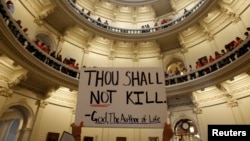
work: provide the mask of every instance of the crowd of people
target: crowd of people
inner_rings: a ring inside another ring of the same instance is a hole
[[[15,35],[22,45],[26,44],[25,43],[25,36],[29,35],[28,34],[27,31],[28,33],[28,29],[27,27],[23,27],[22,25],[22,21],[19,19],[14,22],[16,23],[11,23],[13,22],[11,21],[8,22],[12,22],[9,24],[8,24],[10,29],[14,35]],[[9,1],[6,1],[6,5],[11,15],[13,14],[15,10],[14,4],[11,0],[7,0]],[[1,14],[2,13],[4,19],[10,18],[7,16],[7,12],[3,10],[1,10]],[[14,25],[17,24],[20,29],[16,29],[18,28]],[[1,7],[2,8],[3,8],[2,4]],[[22,31],[19,30],[21,29]]]
[[[8,8],[10,13],[13,14],[15,9],[14,6],[13,2],[10,0],[8,0],[6,3],[7,8]]]
[[[165,77],[167,78],[166,83],[166,84],[170,85],[183,82],[197,78],[215,71],[218,69],[223,67],[240,57],[244,54],[249,51],[250,44],[249,42],[245,45],[241,46],[244,41],[245,40],[249,39],[250,27],[247,27],[245,34],[244,32],[245,38],[246,39],[243,39],[239,37],[237,37],[233,40],[225,45],[224,49],[219,50],[221,51],[216,51],[215,50],[214,55],[209,55],[209,57],[206,56],[202,58],[197,60],[195,63],[195,69],[197,70],[193,70],[192,65],[189,65],[189,73],[187,68],[185,67],[180,68],[176,67],[174,72],[172,69],[165,73]]]
[[[184,14],[180,17],[175,20],[176,21],[172,20],[169,23],[166,19],[162,19],[159,24],[156,22],[151,26],[155,26],[153,28],[148,24],[143,25],[141,26],[141,30],[135,29],[138,32],[130,32],[128,31],[133,29],[118,28],[116,27],[111,27],[108,22],[108,20],[105,20],[105,22],[102,22],[101,18],[99,16],[97,19],[91,18],[91,11],[85,12],[84,8],[78,9],[78,7],[76,5],[76,1],[68,0],[71,5],[78,13],[91,22],[101,27],[114,31],[119,31],[123,33],[143,33],[154,32],[161,29],[164,29],[170,26],[174,25],[174,24],[179,22],[191,14],[191,11],[184,9]],[[113,29],[117,29],[118,30],[113,30]]]
[[[27,36],[28,36],[28,28],[23,28],[22,21],[18,19],[19,20],[12,20],[7,13],[7,11],[5,10],[3,5],[1,3],[0,7],[0,11],[2,16],[8,27],[12,33],[17,39],[22,46],[24,47],[32,54],[37,58],[43,62],[49,65],[55,69],[64,73],[70,76],[77,78],[78,74],[79,65],[80,64],[76,63],[75,59],[67,57],[66,56],[64,60],[62,60],[62,54],[61,56],[58,52],[56,56],[53,56],[53,55],[55,51],[51,51],[51,49],[49,45],[47,45],[42,41],[38,39],[33,40],[35,41],[30,41]],[[5,3],[8,9],[8,10],[13,11],[14,7],[14,4],[10,0]]]
[[[246,47],[245,45],[238,48],[244,40],[237,36],[236,39],[225,45],[225,49],[219,51],[215,51],[214,56],[210,54],[208,60],[207,57],[197,60],[195,68],[197,71],[193,70],[192,65],[189,65],[189,72],[186,67],[178,68],[174,71],[170,70],[166,75],[167,80],[165,84],[174,84],[183,82],[194,79],[217,70],[218,69],[228,64],[247,52],[249,47],[249,43]],[[21,44],[26,47],[27,50],[34,54],[37,58],[56,69],[64,73],[77,78],[77,71],[74,71],[74,69],[79,69],[79,64],[72,58],[66,56],[63,60],[61,55],[53,51],[51,52],[50,46],[46,45],[42,42],[36,39],[34,42],[42,51],[42,52],[34,47],[34,45],[26,39],[28,29],[22,27],[21,20],[16,20],[15,23],[11,20],[8,20],[8,26],[12,32]],[[9,18],[5,10],[1,4],[1,12],[2,16],[5,20]],[[246,39],[249,38],[250,30],[249,26],[244,34],[246,37]],[[5,4],[14,5],[8,1],[8,2]],[[65,66],[58,62],[56,61],[62,62]],[[51,59],[49,56],[53,57],[55,59]],[[226,54],[230,53],[230,55]],[[12,6],[7,6],[10,7]]]
[[[50,45],[46,45],[44,42],[37,38],[37,39],[34,40],[34,43],[44,52],[54,58],[53,60],[48,58],[48,57],[39,51],[35,50],[35,51],[34,55],[42,61],[49,65],[57,70],[62,70],[60,71],[71,76],[76,77],[77,75],[77,73],[76,72],[71,70],[66,67],[62,66],[54,61],[53,61],[54,59],[60,62],[61,62],[66,65],[73,69],[79,69],[79,65],[80,64],[76,63],[76,60],[68,56],[63,59],[62,58],[62,54],[61,56],[60,51],[58,52],[54,51],[50,51]]]

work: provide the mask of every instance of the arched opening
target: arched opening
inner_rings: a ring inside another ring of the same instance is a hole
[[[8,128],[6,133],[7,133],[4,140],[9,141],[14,141],[16,139],[17,135],[18,131],[17,133],[20,123],[20,119],[15,119],[11,120]]]
[[[55,44],[51,38],[49,37],[50,36],[44,33],[40,33],[36,35],[35,38],[35,42],[40,48],[41,44],[43,47],[41,48],[45,51],[48,51],[49,54],[50,52],[55,50]]]
[[[29,139],[27,137],[26,135],[25,137],[21,134],[25,134],[21,131],[24,129],[27,129],[29,126],[31,118],[30,118],[31,113],[30,112],[26,107],[19,105],[15,105],[10,107],[1,115],[0,120],[0,140],[3,141],[11,141],[20,140],[20,141]]]
[[[187,73],[183,71],[187,71],[187,69],[182,59],[181,61],[181,58],[178,58],[174,57],[172,58],[168,61],[167,61],[165,66],[166,74],[171,77],[171,76],[180,75],[184,73]]]
[[[175,141],[200,141],[200,137],[198,132],[198,128],[195,123],[192,120],[185,118],[183,119],[181,119],[177,121],[174,127]]]

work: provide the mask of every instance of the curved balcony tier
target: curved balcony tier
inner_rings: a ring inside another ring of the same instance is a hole
[[[108,38],[124,41],[134,41],[136,42],[141,41],[154,40],[158,40],[170,37],[185,29],[195,23],[202,18],[207,15],[208,11],[217,4],[217,1],[201,0],[194,8],[190,10],[190,13],[185,14],[178,18],[168,23],[158,27],[154,28],[144,29],[150,31],[148,32],[143,32],[143,29],[129,29],[110,26],[106,26],[105,24],[100,23],[94,19],[90,17],[86,19],[81,11],[81,9],[79,9],[73,4],[71,0],[67,0],[59,1],[61,0],[56,0],[55,2],[57,6],[57,9],[52,12],[45,20],[50,23],[56,27],[58,24],[52,22],[56,22],[57,17],[55,16],[59,14],[56,12],[63,12],[66,20],[67,18],[70,22],[70,20],[74,20],[85,29],[102,36]],[[162,30],[155,30],[158,28],[162,28]],[[106,27],[108,28],[103,28]]]
[[[1,50],[2,54],[6,54],[18,64],[22,66],[26,69],[30,71],[30,85],[34,85],[34,82],[32,80],[38,79],[43,82],[48,84],[46,86],[62,86],[67,87],[71,89],[78,90],[78,84],[79,70],[73,69],[52,57],[47,54],[41,50],[34,44],[18,26],[13,19],[6,14],[2,8],[1,10],[2,17],[0,21],[1,31],[0,38]],[[250,57],[249,52],[250,48],[250,37],[234,50],[228,54],[220,58],[216,61],[204,67],[181,76],[178,76],[170,78],[166,78],[166,91],[168,95],[175,95],[189,93],[195,90],[203,89],[209,86],[216,85],[223,81],[233,79],[237,75],[243,73],[250,73]],[[224,64],[223,66],[219,66],[220,62],[228,58],[235,53],[239,54],[235,56],[235,60],[231,60],[230,63]],[[216,64],[216,70],[212,72],[199,75],[202,70],[203,72],[206,68],[210,68]],[[46,61],[51,61],[58,65],[58,68],[53,67]],[[44,60],[35,55],[38,53],[46,58]],[[179,78],[183,78],[184,77],[188,78],[184,81],[178,82]],[[194,79],[190,79],[190,74],[195,74],[196,78]],[[33,47],[36,51],[30,51],[28,47]],[[64,73],[63,69],[67,69],[68,74]],[[170,82],[174,80],[174,84]]]
[[[187,16],[185,14],[178,18],[160,27],[162,30],[157,30],[151,27],[150,32],[145,32],[141,29],[130,29],[108,26],[101,26],[97,24],[96,20],[89,18],[87,19],[82,15],[80,10],[76,8],[74,4],[72,4],[70,0],[55,0],[53,2],[55,6],[54,10],[49,11],[47,15],[46,15],[41,19],[50,25],[60,33],[64,35],[66,30],[75,25],[78,25],[85,30],[89,32],[94,36],[97,35],[108,39],[120,41],[131,42],[135,42],[154,41],[158,43],[161,48],[161,53],[173,49],[179,48],[181,47],[179,39],[179,32],[184,30],[193,25],[198,21],[203,18],[207,16],[207,14],[211,8],[218,4],[218,2],[209,0],[200,1],[204,3],[192,9],[192,13]]]

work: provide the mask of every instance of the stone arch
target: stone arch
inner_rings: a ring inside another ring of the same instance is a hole
[[[166,57],[165,57],[163,61],[164,69],[165,72],[169,72],[170,69],[172,69],[177,66],[180,68],[185,66],[184,60],[181,56],[173,55],[172,56]]]
[[[6,121],[8,127],[5,129],[9,128],[7,129],[11,128],[11,124],[13,124],[9,121],[12,121],[19,120],[19,125],[17,131],[18,129],[18,133],[16,135],[16,139],[20,141],[24,141],[29,140],[30,134],[31,134],[31,130],[33,126],[34,118],[34,114],[30,106],[29,107],[26,103],[20,102],[16,103],[14,103],[9,105],[5,108],[1,114],[0,119],[0,121],[3,121],[3,125]],[[6,136],[9,134],[8,131],[5,130],[4,136]]]
[[[195,140],[200,140],[200,135],[199,126],[196,120],[191,117],[190,117],[186,115],[183,114],[181,115],[176,119],[175,120],[173,123],[172,127],[174,131],[174,133],[177,137],[178,135],[176,132],[180,132],[180,131],[181,130],[176,128],[181,128],[182,131],[182,124],[185,122],[190,122],[189,124],[189,128],[192,127],[194,128],[194,131],[193,138],[197,138],[197,134],[198,135],[198,139]],[[184,135],[185,136],[185,129],[183,129]],[[191,131],[186,131],[186,132],[190,132]],[[188,133],[189,135],[190,137],[190,133]],[[178,138],[179,140],[180,136]],[[178,131],[176,131],[177,129]]]
[[[36,33],[35,38],[35,39],[39,39],[44,43],[46,44],[44,45],[49,45],[50,46],[50,50],[53,51],[57,49],[57,42],[51,34],[52,33],[42,32],[43,31]]]

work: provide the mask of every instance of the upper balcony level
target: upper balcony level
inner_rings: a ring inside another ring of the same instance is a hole
[[[149,26],[152,28],[141,29],[141,27],[133,28],[126,27],[126,25],[123,27],[116,25],[109,24],[109,25],[104,24],[105,21],[101,22],[98,22],[96,17],[90,16],[83,12],[81,8],[75,4],[70,0],[56,0],[52,2],[54,8],[50,10],[41,16],[40,15],[41,19],[47,23],[62,34],[65,34],[65,31],[75,25],[79,25],[83,29],[93,34],[93,36],[97,35],[109,39],[119,41],[130,42],[134,42],[155,41],[160,46],[162,51],[166,51],[175,48],[179,48],[181,47],[179,39],[179,32],[184,30],[193,25],[198,21],[203,18],[207,16],[208,11],[215,6],[218,5],[218,1],[204,0],[199,0],[197,4],[193,7],[186,13],[176,17],[170,21],[165,24],[161,25],[157,27]],[[92,15],[96,13],[91,13]],[[130,22],[133,23],[133,21]]]
[[[144,26],[141,26],[144,28],[136,28],[132,29],[125,27],[119,27],[114,25],[110,25],[107,23],[99,21],[90,15],[90,13],[86,12],[83,10],[81,10],[85,8],[79,8],[72,0],[68,0],[69,3],[75,11],[76,13],[81,15],[83,20],[86,20],[93,24],[97,26],[92,28],[96,28],[100,27],[103,28],[107,30],[107,32],[115,32],[122,33],[121,37],[122,36],[128,36],[125,34],[130,34],[129,38],[131,37],[134,41],[135,34],[136,36],[137,37],[143,35],[143,40],[145,40],[146,36],[149,36],[144,34],[152,33],[153,32],[157,32],[161,30],[166,30],[172,26],[176,26],[180,24],[182,22],[189,16],[196,13],[198,9],[202,6],[204,7],[203,4],[210,4],[212,3],[204,3],[207,1],[205,0],[201,0],[196,4],[189,10],[185,12],[179,16],[169,21],[164,21],[167,23],[163,23],[152,27],[152,25],[148,27]],[[182,28],[186,28],[182,26],[177,28],[175,31],[175,32],[179,32]],[[157,39],[160,37],[158,36],[153,37],[155,38],[150,38],[153,39]],[[193,19],[192,22],[196,22],[196,19]],[[173,34],[172,33],[168,31],[167,33],[169,34]],[[160,36],[162,36],[167,35],[164,33],[165,34]],[[160,33],[156,33],[155,35],[159,34]],[[162,31],[161,34],[163,34]]]
[[[14,15],[16,19],[21,19],[22,15],[18,14],[17,11],[22,11],[22,13],[28,14],[26,18],[35,25],[31,26],[30,27],[30,31],[36,31],[36,28],[31,29],[33,27],[39,26],[47,28],[51,32],[60,38],[69,36],[81,44],[84,49],[87,49],[95,38],[102,38],[106,40],[106,44],[110,43],[109,47],[113,49],[112,51],[120,55],[120,50],[115,50],[120,42],[126,42],[128,48],[131,47],[131,55],[135,54],[141,43],[148,43],[148,45],[155,54],[165,54],[169,51],[176,50],[180,50],[192,47],[197,44],[215,36],[221,29],[213,29],[219,25],[222,26],[227,23],[223,21],[224,19],[233,20],[237,20],[239,14],[246,8],[243,6],[241,11],[239,5],[247,5],[247,2],[244,3],[240,2],[235,3],[222,0],[220,1],[199,0],[190,2],[186,0],[167,0],[167,2],[175,2],[178,6],[178,10],[170,12],[163,17],[159,17],[158,15],[150,16],[152,18],[147,20],[147,19],[151,12],[156,13],[159,9],[148,10],[148,6],[135,8],[128,7],[129,11],[125,9],[125,6],[121,7],[110,4],[111,10],[109,8],[108,2],[104,0],[94,0],[90,1],[86,0],[78,0],[76,5],[70,0],[56,1],[48,0],[45,4],[38,1],[22,2],[16,2],[16,12]],[[162,25],[159,24],[158,28],[153,26],[153,22],[163,19],[168,18],[169,14],[170,16],[167,23]],[[141,25],[147,24],[151,20],[151,28],[142,30]],[[183,8],[189,4],[191,6],[187,8],[189,12],[183,15]],[[103,25],[105,18],[109,20],[109,25]],[[86,13],[91,9],[91,14],[89,17]],[[98,22],[97,19],[100,15],[102,22]],[[88,7],[82,12],[81,7]],[[132,26],[122,23],[126,22]],[[225,8],[232,9],[226,11]],[[25,26],[29,26],[27,22]],[[195,37],[197,40],[193,41]],[[79,6],[78,2],[82,5]]]
[[[4,5],[1,9],[1,18],[0,22],[1,32],[0,36],[1,44],[1,53],[8,55],[12,59],[18,64],[29,70],[31,74],[25,83],[28,85],[34,85],[34,80],[38,80],[44,83],[47,87],[60,86],[68,87],[69,89],[78,90],[78,82],[79,70],[70,67],[59,61],[47,54],[43,51],[31,40],[28,37],[18,26],[16,22],[6,11]],[[244,73],[249,73],[250,69],[250,57],[249,53],[250,47],[250,37],[243,42],[243,43],[233,50],[227,54],[220,58],[214,62],[203,67],[197,70],[194,70],[183,75],[174,77],[166,77],[166,91],[168,95],[173,95],[184,94],[189,93],[196,90],[203,89],[210,86],[219,84],[221,82],[232,79],[239,74]],[[36,85],[38,88],[41,83],[37,84]],[[208,68],[211,71],[207,71]],[[40,91],[45,91],[46,89]]]

